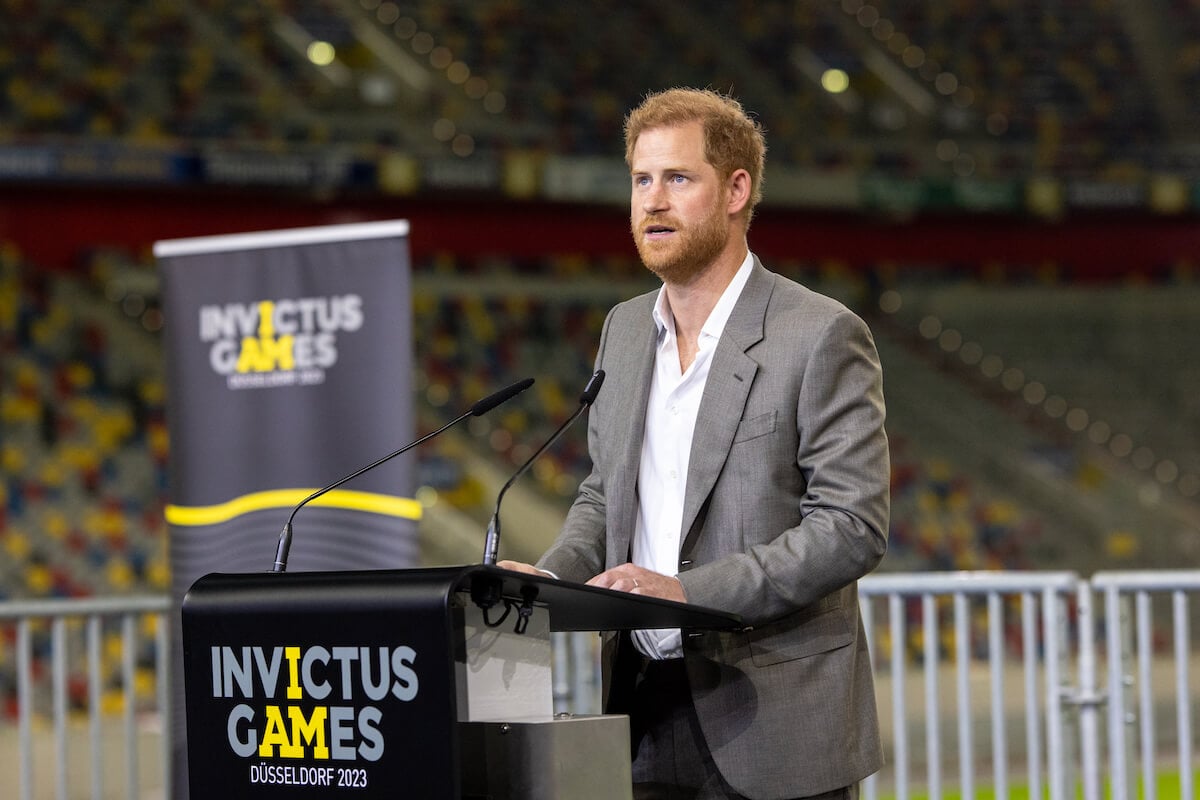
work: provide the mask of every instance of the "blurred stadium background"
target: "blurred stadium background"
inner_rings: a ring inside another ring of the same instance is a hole
[[[768,129],[766,198],[749,236],[767,265],[847,302],[871,324],[883,359],[893,457],[891,548],[882,569],[1152,569],[1196,564],[1200,546],[1200,144],[1200,4],[1193,0],[750,0],[675,4],[437,0],[186,0],[0,0],[0,600],[165,592],[170,584],[164,511],[168,456],[157,278],[149,248],[158,239],[376,219],[409,218],[415,269],[414,385],[422,430],[435,428],[497,385],[535,375],[537,397],[421,452],[422,556],[430,565],[477,561],[497,487],[574,407],[608,306],[652,286],[629,241],[620,123],[648,89],[705,85],[735,94]],[[529,559],[540,553],[588,466],[582,425],[562,440],[506,500],[505,556]],[[0,715],[12,714],[12,673],[0,669]],[[274,531],[263,534],[264,564],[273,546]]]

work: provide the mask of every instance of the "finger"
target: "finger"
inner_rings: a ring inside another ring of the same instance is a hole
[[[613,584],[620,579],[618,576],[613,575],[611,571],[606,571],[588,580],[585,585],[594,586],[600,588],[613,588]]]
[[[497,562],[496,566],[507,570],[531,574],[539,574],[538,570],[530,564],[508,560],[502,560]]]

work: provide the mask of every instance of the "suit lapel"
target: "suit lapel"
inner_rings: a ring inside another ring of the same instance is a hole
[[[609,566],[627,561],[638,508],[637,485],[644,434],[646,410],[654,367],[657,332],[651,313],[656,293],[651,293],[648,302],[637,304],[634,317],[628,326],[614,333],[608,347],[612,349],[614,366],[608,374],[621,377],[622,381],[611,387],[606,387],[615,404],[623,410],[615,413],[616,420],[613,442],[617,443],[607,500],[610,513],[617,516],[611,529],[613,535],[610,559],[616,559]]]
[[[727,457],[758,368],[757,362],[746,354],[747,350],[763,338],[766,308],[773,288],[773,278],[755,257],[752,272],[731,314],[716,348],[696,420],[690,457],[681,531],[684,537],[681,548],[683,555],[690,551],[702,525],[696,524],[702,508],[710,495]]]

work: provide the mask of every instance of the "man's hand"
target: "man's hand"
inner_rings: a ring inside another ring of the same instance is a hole
[[[501,560],[496,563],[496,566],[507,570],[545,577],[555,578],[555,576],[543,570],[541,570],[532,565],[522,562],[518,562],[507,560]]]
[[[675,577],[654,572],[630,563],[625,563],[604,572],[587,581],[589,585],[680,602],[686,602],[686,596],[680,583]]]

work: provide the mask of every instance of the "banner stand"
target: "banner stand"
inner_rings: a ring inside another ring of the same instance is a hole
[[[414,433],[411,274],[407,220],[393,220],[160,241],[155,244],[165,321],[164,348],[170,450],[168,519],[173,598],[177,606],[196,578],[208,573],[268,569],[280,529],[291,507],[319,487],[412,439]],[[411,456],[396,460],[306,508],[296,522],[296,545],[290,567],[294,570],[352,570],[409,567],[419,563],[419,504],[413,498],[416,460]],[[182,686],[175,686],[171,731],[175,765],[169,797],[182,800],[188,797]],[[172,673],[180,674],[179,630],[173,632]]]

